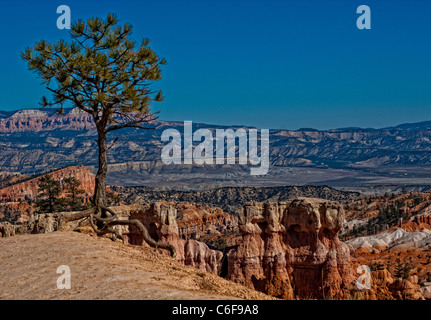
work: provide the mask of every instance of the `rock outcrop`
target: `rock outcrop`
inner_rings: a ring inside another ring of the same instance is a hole
[[[7,202],[34,200],[37,198],[39,192],[38,188],[40,176],[36,178],[31,179],[0,189],[0,200]],[[63,168],[52,172],[49,174],[56,180],[60,181],[60,185],[64,178],[72,176],[81,181],[81,186],[79,187],[85,191],[84,197],[89,197],[93,194],[95,186],[95,175],[87,168],[81,165]]]
[[[402,300],[423,300],[424,296],[420,290],[421,286],[418,283],[418,276],[409,276],[408,279],[404,279],[398,278],[393,281],[389,286],[389,290],[390,289],[394,298]]]
[[[431,208],[429,207],[428,207],[426,212],[423,213],[412,217],[410,219],[411,222],[415,223],[419,226],[426,225],[428,225],[424,227],[428,227],[431,228],[431,214],[430,212]]]
[[[212,250],[204,243],[196,240],[185,240],[180,238],[177,217],[177,209],[173,203],[163,202],[157,202],[148,206],[144,206],[139,210],[132,211],[128,218],[140,220],[147,228],[152,238],[157,241],[172,244],[176,249],[176,256],[177,260],[186,265],[191,265],[202,270],[216,274],[220,274],[223,255],[220,251]],[[131,244],[138,245],[145,245],[141,234],[134,226],[123,229],[123,233]]]
[[[228,253],[228,279],[280,298],[289,299],[296,297],[305,298],[315,298],[342,297],[345,290],[349,289],[356,278],[350,258],[350,252],[349,247],[338,239],[338,232],[341,228],[344,220],[344,211],[341,205],[326,200],[305,198],[300,198],[295,200],[279,203],[248,203],[239,217],[239,228],[243,236],[243,243]]]
[[[194,239],[198,240],[203,234],[221,234],[225,232],[236,230],[238,226],[238,221],[237,217],[229,214],[217,207],[209,207],[208,205],[204,206],[199,204],[194,204],[187,202],[182,202],[174,204],[177,211],[177,220],[179,236],[184,239]]]
[[[53,232],[58,230],[60,225],[59,221],[61,218],[62,213],[56,213],[52,214],[41,214],[33,215],[24,223],[16,225],[8,222],[4,222],[0,223],[0,237],[9,237],[17,234],[34,233],[32,234],[48,233]]]
[[[363,290],[357,298],[369,300],[423,300],[424,296],[420,289],[421,287],[418,283],[418,276],[410,276],[406,279],[398,278],[395,277],[385,268],[375,270],[371,271],[371,283],[370,281],[371,288],[368,290]]]
[[[36,209],[31,205],[27,202],[8,202],[4,203],[0,203],[0,222],[9,222],[13,224],[20,224],[24,223],[29,220],[32,215]]]
[[[0,171],[0,189],[4,188],[11,185],[19,182],[28,178],[28,176],[24,175],[19,174],[21,173],[15,172]]]
[[[426,282],[428,283],[424,283],[424,286],[420,288],[420,291],[423,295],[425,299],[431,300],[431,282]]]
[[[1,223],[0,224],[0,237],[7,237],[14,236],[16,232],[15,231],[16,226],[8,222],[3,222]]]

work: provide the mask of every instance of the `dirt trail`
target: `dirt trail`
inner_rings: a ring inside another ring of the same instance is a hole
[[[21,235],[8,238],[0,238],[0,299],[155,299],[160,300],[171,299],[270,299],[270,297],[190,266],[183,266],[167,256],[158,254],[150,248],[127,245],[91,235],[68,231],[31,235]],[[60,275],[55,272],[60,265],[68,265],[71,271],[71,289],[57,289],[57,279]]]

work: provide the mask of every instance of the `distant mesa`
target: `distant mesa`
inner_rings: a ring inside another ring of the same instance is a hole
[[[60,115],[53,109],[25,109],[14,112],[6,112],[0,111],[0,133],[26,132],[31,132],[48,131],[57,129],[78,130],[88,130],[94,128],[94,123],[91,116],[85,112],[80,110],[77,108],[64,109],[64,113]]]

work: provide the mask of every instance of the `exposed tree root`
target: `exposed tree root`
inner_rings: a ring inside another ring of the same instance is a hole
[[[176,258],[176,250],[174,246],[170,244],[158,242],[151,238],[146,227],[137,219],[127,220],[120,220],[116,213],[108,207],[100,206],[99,209],[95,207],[76,213],[62,216],[61,218],[60,225],[64,225],[68,222],[84,219],[88,220],[93,229],[99,236],[110,233],[113,234],[113,240],[120,239],[125,243],[125,239],[118,228],[114,226],[127,225],[134,225],[141,231],[143,238],[151,247],[156,248],[166,249],[170,251],[172,257]],[[102,215],[107,216],[103,219]]]
[[[87,218],[96,211],[96,208],[94,207],[91,208],[80,212],[69,214],[64,214],[60,217],[60,221],[59,222],[60,226],[64,226],[67,222],[79,220],[86,218]]]

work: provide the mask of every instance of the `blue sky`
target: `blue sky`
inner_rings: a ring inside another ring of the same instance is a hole
[[[56,29],[57,7],[63,4],[71,6],[72,20],[96,16],[105,17],[108,12],[116,12],[121,20],[134,24],[134,38],[149,37],[155,51],[169,61],[163,69],[163,80],[158,83],[166,98],[165,102],[154,105],[153,110],[160,110],[160,118],[165,120],[192,121],[223,125],[240,124],[256,126],[260,128],[279,128],[296,129],[307,126],[322,129],[357,126],[364,127],[383,127],[408,122],[431,120],[431,2],[415,0],[406,1],[298,0],[164,1],[62,1],[17,1],[1,0],[0,23],[2,49],[0,53],[0,110],[38,107],[40,96],[49,94],[20,58],[19,53],[26,47],[41,39],[52,41],[70,38],[67,31]],[[361,3],[371,7],[372,30],[358,30],[356,26],[356,9]]]

